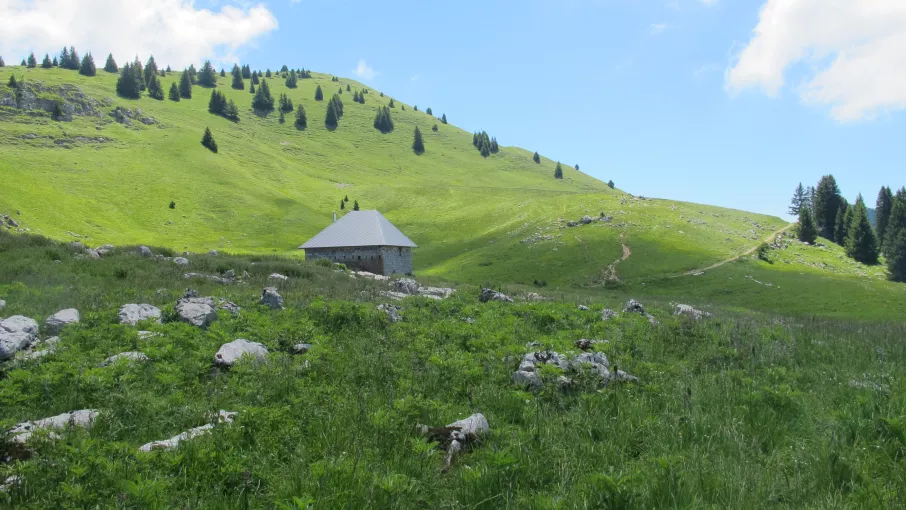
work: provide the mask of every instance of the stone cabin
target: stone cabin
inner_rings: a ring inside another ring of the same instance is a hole
[[[343,264],[350,268],[387,276],[395,274],[412,274],[412,258],[411,249],[417,247],[413,242],[376,210],[366,211],[352,211],[337,220],[301,246],[308,260],[326,259]]]

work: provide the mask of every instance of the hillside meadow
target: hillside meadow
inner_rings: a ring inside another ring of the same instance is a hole
[[[0,428],[81,408],[100,411],[92,427],[59,431],[57,439],[38,433],[25,450],[3,442],[0,480],[20,477],[0,493],[0,505],[16,508],[81,507],[153,508],[601,508],[721,507],[839,508],[898,507],[906,482],[905,330],[902,323],[866,323],[837,319],[802,319],[733,311],[719,301],[691,303],[715,315],[699,321],[674,316],[668,300],[641,299],[659,325],[635,313],[623,313],[620,290],[537,302],[523,300],[518,286],[502,286],[517,302],[478,302],[479,288],[463,284],[445,301],[412,296],[397,302],[402,321],[393,323],[375,306],[386,302],[387,283],[352,277],[344,269],[268,255],[189,255],[187,268],[164,258],[142,258],[134,247],[119,247],[100,259],[85,258],[82,249],[39,237],[0,233],[0,297],[7,302],[2,317],[22,314],[40,322],[62,308],[78,308],[82,321],[65,327],[53,352],[38,359],[16,358],[0,365]],[[639,381],[603,381],[592,372],[542,367],[543,386],[533,392],[510,379],[525,354],[546,349],[575,356],[582,338],[602,340],[591,348]],[[416,431],[417,424],[444,425],[478,412],[486,416],[491,429],[444,468],[444,451]],[[201,295],[226,298],[243,308],[236,316],[222,310],[207,329],[177,321],[174,304],[189,286]],[[269,351],[266,363],[240,362],[228,370],[211,367],[220,344],[239,338],[263,343]],[[139,451],[139,446],[208,423],[217,410],[237,412],[235,419],[172,450]],[[162,308],[162,324],[119,325],[116,310],[127,303],[149,303]],[[276,285],[286,308],[276,311],[257,303],[261,288]],[[221,275],[231,270],[242,277],[231,285],[182,277],[185,271]],[[111,354],[141,350],[149,360],[100,366]],[[574,381],[563,390],[553,382],[563,373]],[[619,318],[601,320],[604,307],[620,311]],[[294,343],[312,344],[305,354],[293,354]],[[288,277],[285,282],[267,278],[275,271]],[[173,256],[166,248],[152,248],[154,254]],[[140,338],[140,328],[161,335]],[[713,271],[734,270],[731,263]]]

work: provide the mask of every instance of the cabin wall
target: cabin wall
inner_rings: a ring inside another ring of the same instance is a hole
[[[411,274],[412,270],[411,248],[383,247],[373,246],[368,247],[318,248],[305,250],[307,260],[327,259],[337,263],[341,263],[352,269],[366,271],[381,275],[404,274]]]

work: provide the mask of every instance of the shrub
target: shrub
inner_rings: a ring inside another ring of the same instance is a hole
[[[172,201],[172,199],[169,205],[170,210],[171,209],[175,209],[176,205],[175,201]]]

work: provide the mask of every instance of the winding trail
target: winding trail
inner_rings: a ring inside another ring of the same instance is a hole
[[[675,278],[683,276],[688,276],[714,269],[723,265],[737,260],[743,257],[750,255],[756,251],[761,243],[758,244],[742,253],[728,259],[717,262],[706,267],[691,270],[680,274],[672,275],[671,278]],[[795,223],[791,223],[786,226],[774,232],[761,242],[772,242],[776,237],[778,235],[787,231],[797,224]]]

